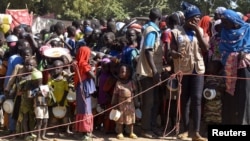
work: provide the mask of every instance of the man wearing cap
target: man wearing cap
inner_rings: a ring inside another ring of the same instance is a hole
[[[201,113],[202,91],[203,93],[204,80],[205,66],[203,57],[201,52],[207,52],[209,47],[208,43],[204,38],[204,34],[202,28],[198,26],[201,17],[201,13],[198,7],[187,2],[183,2],[182,7],[184,11],[185,18],[185,22],[183,26],[180,26],[172,30],[172,38],[170,46],[171,50],[171,54],[173,58],[174,64],[174,69],[175,73],[182,72],[186,74],[191,74],[189,75],[184,75],[181,82],[182,86],[180,101],[181,105],[181,118],[183,122],[183,129],[182,133],[178,135],[178,138],[185,140],[189,137],[189,132],[190,110],[192,111],[193,125],[192,131],[193,135],[191,135],[193,141],[204,141],[208,140],[204,138],[199,134],[200,129]]]

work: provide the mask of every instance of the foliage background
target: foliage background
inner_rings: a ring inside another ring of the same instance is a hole
[[[89,18],[98,18],[96,19],[114,17],[117,19],[123,19],[126,17],[147,16],[149,11],[153,7],[157,7],[162,10],[164,15],[168,14],[181,9],[180,4],[182,0],[0,0],[0,13],[5,13],[5,9],[7,8],[8,3],[10,3],[8,9],[22,9],[27,8],[35,14],[41,16],[50,13],[54,13],[57,19],[72,20],[77,20]],[[229,0],[184,0],[199,6],[203,14],[212,14],[215,8],[219,6],[223,6],[229,8],[230,8],[228,4],[226,4]],[[231,0],[232,1],[236,1],[239,6],[236,10],[241,12],[245,14],[249,12],[250,14],[250,0]]]

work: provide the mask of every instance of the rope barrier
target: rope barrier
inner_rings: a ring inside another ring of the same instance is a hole
[[[178,94],[176,106],[177,106],[176,113],[176,123],[174,127],[167,133],[166,133],[168,125],[170,112],[171,104],[172,92],[173,91],[169,90],[170,91],[170,95],[169,102],[168,106],[167,119],[165,127],[163,134],[163,137],[167,136],[173,132],[175,129],[176,131],[176,135],[178,135],[179,131],[179,125],[181,118],[180,102],[181,89],[182,85],[181,85],[183,74],[182,72],[179,72],[170,76],[170,79],[172,79],[176,77],[177,77],[178,83]],[[172,85],[172,80],[171,83],[170,85]]]
[[[244,80],[250,79],[250,78],[240,77],[225,76],[217,75],[200,74],[194,74],[186,73],[182,73],[182,75],[196,75],[203,76],[216,77],[221,78],[236,79],[246,79]],[[69,67],[70,66],[74,66],[73,63],[71,64],[69,64],[57,67],[53,67],[42,70],[42,71],[46,71],[53,70],[59,68]],[[26,73],[21,73],[16,75],[4,76],[0,77],[0,79],[6,78],[14,76],[19,76],[29,74],[32,72],[28,72]],[[175,75],[181,73],[179,72],[176,73],[172,75]]]
[[[87,118],[85,119],[76,121],[64,124],[62,124],[58,125],[45,128],[38,130],[34,130],[26,132],[25,132],[14,134],[9,135],[0,137],[0,139],[8,138],[11,137],[25,134],[32,133],[42,130],[46,130],[56,128],[63,126],[65,126],[73,124],[87,120]],[[155,87],[156,87],[161,84],[167,81],[169,78],[162,81],[159,82],[151,87],[150,87],[147,89],[133,96],[132,99],[143,94],[144,93]],[[103,111],[95,115],[92,116],[95,117],[99,115],[104,114],[106,112],[107,112],[112,109],[128,101],[125,100],[121,102],[107,109],[106,109]]]
[[[0,77],[0,79],[8,78],[16,76],[20,76],[30,74],[33,72],[27,72],[25,73],[21,73],[14,75],[4,76]],[[53,67],[42,70],[42,73],[44,71],[48,71],[53,70],[58,68],[62,68],[72,66],[72,64],[67,64],[69,65],[65,65],[57,67]]]
[[[132,99],[139,96],[152,89],[156,87],[169,80],[170,79],[174,79],[172,78],[177,77],[179,83],[178,84],[179,88],[180,87],[177,100],[177,109],[176,114],[177,112],[176,120],[176,124],[174,128],[168,133],[166,133],[166,131],[168,124],[169,116],[170,102],[167,116],[168,115],[166,124],[165,129],[163,135],[163,137],[168,135],[175,130],[177,135],[179,131],[179,126],[181,117],[180,108],[180,101],[181,89],[181,85],[182,77],[185,75],[196,75],[214,77],[224,78],[239,79],[250,79],[250,78],[235,77],[214,75],[198,74],[193,74],[178,72],[174,74],[173,74],[168,78],[159,82],[156,84],[150,87],[145,90],[140,92],[132,97]],[[51,129],[69,125],[73,124],[87,120],[87,118],[84,119],[68,123],[58,125],[40,129],[41,130],[34,130],[26,132],[18,133],[4,136],[0,137],[0,139],[3,139],[15,136],[24,135],[24,134],[33,133],[39,131]],[[123,101],[97,114],[93,115],[93,117],[103,114],[120,105],[126,102],[126,100]],[[68,64],[70,65],[59,66],[61,67],[56,67],[45,69],[42,71],[54,70],[52,69],[61,68],[72,65],[74,64]],[[9,77],[13,77],[13,75],[11,76],[0,77],[0,79]],[[16,76],[18,76],[26,74],[30,74],[28,73],[23,73]],[[171,97],[171,93],[170,91],[170,95]]]

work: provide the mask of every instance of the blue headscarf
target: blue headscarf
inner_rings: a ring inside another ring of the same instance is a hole
[[[219,51],[221,52],[222,56],[222,63],[225,65],[228,55],[233,52],[238,52],[242,51],[243,52],[250,53],[250,25],[244,21],[243,20],[235,11],[228,9],[222,13],[222,18],[226,19],[230,21],[235,24],[239,25],[241,27],[238,29],[228,29],[222,28],[221,35],[221,41],[219,45]]]

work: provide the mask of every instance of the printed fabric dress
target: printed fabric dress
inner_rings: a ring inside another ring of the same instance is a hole
[[[130,81],[127,83],[123,83],[119,81],[118,80],[114,89],[113,100],[112,98],[112,103],[116,104],[120,103],[118,107],[118,108],[121,113],[121,115],[117,122],[117,123],[122,124],[127,124],[127,125],[135,123],[135,108],[133,98],[133,85],[132,81]]]

